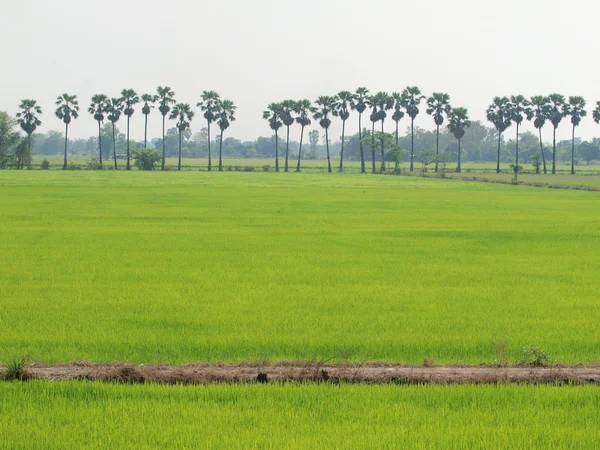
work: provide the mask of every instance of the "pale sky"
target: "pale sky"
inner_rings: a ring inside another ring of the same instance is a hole
[[[91,96],[97,92],[117,97],[123,88],[133,88],[140,94],[154,91],[159,84],[173,87],[178,101],[192,104],[198,113],[192,123],[194,133],[205,125],[195,106],[203,90],[215,90],[238,106],[237,120],[226,133],[246,141],[271,132],[261,115],[268,103],[289,98],[311,98],[366,86],[372,91],[400,91],[408,85],[417,85],[428,95],[435,91],[449,92],[453,106],[467,106],[472,120],[485,120],[485,110],[495,95],[560,93],[585,96],[590,111],[600,99],[600,40],[596,34],[600,4],[592,0],[502,0],[421,0],[412,2],[393,0],[240,0],[200,1],[169,0],[31,0],[3,2],[0,8],[0,40],[2,47],[0,109],[15,114],[21,98],[36,98],[44,110],[42,131],[64,127],[53,115],[55,98],[64,91],[79,96],[82,116],[70,126],[70,137],[87,137],[96,134],[96,123],[87,112]],[[590,112],[576,133],[585,139],[600,135],[600,126],[593,123]],[[143,139],[143,117],[138,108],[132,121],[132,138]],[[156,112],[149,119],[149,136],[161,135],[160,115]],[[415,123],[420,127],[434,128],[424,106]],[[559,139],[569,139],[571,131],[568,119],[559,127]],[[349,133],[356,132],[356,114],[348,122]],[[339,120],[334,120],[332,136],[340,136]],[[551,140],[551,126],[544,128],[544,140]],[[293,128],[293,139],[299,139],[299,126]],[[391,132],[394,123],[389,119],[387,126]]]

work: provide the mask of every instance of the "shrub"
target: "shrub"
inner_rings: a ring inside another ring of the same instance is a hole
[[[226,167],[226,171],[233,171],[233,166],[230,165]]]
[[[81,170],[81,167],[78,165],[72,162],[68,164],[68,170]]]
[[[548,361],[548,357],[546,353],[541,349],[535,346],[531,346],[530,348],[522,348],[522,356],[521,364],[533,366],[537,367],[541,367],[547,365]]]
[[[244,172],[253,172],[255,169],[255,167],[253,166],[245,166],[243,169]]]
[[[140,170],[149,171],[155,170],[156,166],[162,159],[157,150],[155,149],[144,148],[140,149],[134,149],[133,152],[134,165],[140,169]]]
[[[267,164],[267,165],[262,166],[262,170],[265,172],[269,172],[271,168],[271,165]]]
[[[87,162],[87,169],[90,170],[102,170],[102,165],[100,165],[100,162],[98,158],[96,157],[91,157]]]
[[[41,170],[49,170],[50,168],[50,162],[46,159],[44,159],[41,164]]]
[[[174,171],[177,169],[174,166],[170,165],[165,165],[164,170],[167,171]]]
[[[6,364],[3,364],[3,370],[2,379],[9,381],[22,381],[26,380],[30,378],[30,376],[27,372],[27,368],[29,361],[27,356],[23,356],[20,358],[16,358]]]

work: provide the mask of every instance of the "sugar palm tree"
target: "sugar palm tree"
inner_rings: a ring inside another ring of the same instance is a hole
[[[304,99],[294,103],[296,104],[294,112],[297,114],[296,121],[301,127],[301,135],[299,148],[297,165],[296,172],[300,172],[301,164],[302,146],[303,142],[304,128],[312,123],[309,117],[316,112],[316,108],[312,107],[310,100]]]
[[[116,138],[115,133],[116,123],[120,118],[123,110],[122,101],[120,98],[113,98],[107,101],[106,106],[107,119],[111,122],[112,126],[112,133],[113,155],[114,169],[117,170],[118,169],[116,153]]]
[[[319,125],[325,130],[327,159],[328,165],[328,172],[331,173],[332,171],[329,148],[329,141],[328,130],[331,124],[330,116],[332,115],[336,104],[336,97],[330,96],[319,96],[315,103],[319,107],[315,108],[318,110],[313,115],[314,120],[319,120]]]
[[[145,117],[144,132],[144,148],[147,148],[147,133],[148,117],[151,112],[151,109],[154,108],[154,104],[157,100],[157,96],[150,94],[143,94],[141,97],[141,101],[144,102],[142,109],[142,113]]]
[[[486,114],[487,120],[493,123],[494,126],[498,132],[497,164],[496,172],[500,174],[500,154],[502,134],[511,124],[510,101],[508,97],[502,97],[496,96],[493,100],[492,104],[488,107]]]
[[[236,107],[231,100],[219,100],[217,104],[216,113],[217,123],[221,131],[220,135],[219,144],[219,171],[223,171],[222,158],[222,154],[223,134],[225,130],[229,127],[231,122],[235,121],[235,115]]]
[[[276,172],[279,172],[278,144],[278,131],[283,125],[281,118],[281,103],[271,103],[268,107],[263,113],[263,119],[268,120],[270,128],[274,131],[275,135],[275,168]]]
[[[166,117],[169,112],[171,108],[170,105],[176,103],[175,98],[174,99],[175,94],[173,90],[167,86],[163,87],[158,85],[157,92],[157,101],[160,103],[158,108],[162,116],[162,157],[161,170],[165,171],[165,152],[166,148],[165,143],[165,125]]]
[[[566,112],[571,117],[572,129],[572,149],[571,174],[575,175],[574,161],[575,139],[575,129],[580,123],[583,118],[587,115],[587,111],[585,110],[586,102],[584,98],[580,96],[570,96],[568,102]]]
[[[384,136],[384,123],[387,116],[386,111],[391,109],[394,105],[394,98],[385,92],[379,92],[375,95],[374,100],[377,105],[378,111],[378,120],[381,121],[381,140],[380,144],[381,154],[381,165],[380,172],[383,173],[385,172],[385,159]]]
[[[281,119],[287,130],[285,159],[284,170],[287,173],[289,169],[289,148],[290,126],[294,124],[295,122],[294,112],[296,108],[296,102],[292,100],[286,100],[281,103]]]
[[[208,171],[212,171],[211,139],[211,132],[210,134],[211,125],[216,119],[217,106],[220,100],[219,94],[215,91],[203,91],[201,97],[201,101],[196,105],[200,108],[207,122],[208,156]]]
[[[566,101],[563,95],[554,93],[548,96],[549,101],[548,114],[547,116],[553,126],[553,151],[552,174],[556,174],[556,130],[562,120],[568,113]]]
[[[531,107],[528,112],[527,119],[531,121],[533,120],[534,127],[538,130],[540,147],[543,164],[543,170],[544,174],[547,174],[547,170],[542,137],[542,129],[547,119],[549,111],[549,101],[548,97],[542,96],[532,96],[530,100]],[[537,169],[539,171],[539,165]]]
[[[98,139],[99,159],[99,163],[101,169],[103,164],[102,147],[102,124],[104,120],[107,106],[108,98],[105,94],[97,94],[92,97],[92,102],[89,108],[88,107],[88,112],[93,115],[94,119],[98,122]]]
[[[37,101],[30,99],[24,99],[19,106],[20,111],[16,115],[17,120],[21,128],[28,136],[28,151],[31,155],[32,139],[32,135],[35,131],[42,123],[38,116],[42,114],[41,107],[37,105]],[[20,157],[17,166],[18,170],[23,167]]]
[[[394,112],[392,116],[392,120],[394,120],[395,124],[395,144],[398,145],[399,143],[399,123],[401,119],[406,115],[402,110],[403,106],[402,99],[402,94],[397,92],[392,93],[392,97],[394,101]]]
[[[600,124],[600,101],[597,101],[596,104],[596,108],[593,110],[592,115],[593,119],[596,124]]]
[[[369,95],[365,101],[366,104],[371,108],[371,112],[369,118],[372,124],[371,129],[371,143],[372,169],[372,173],[376,173],[375,150],[375,124],[379,119],[379,115],[375,98],[375,95]]]
[[[439,171],[438,170],[439,144],[440,128],[443,124],[445,119],[451,110],[450,101],[450,96],[445,93],[433,93],[427,100],[428,107],[426,112],[433,117],[436,128],[436,151],[435,172]]]
[[[182,135],[185,130],[189,128],[190,123],[194,116],[194,113],[191,109],[190,105],[188,104],[179,103],[174,106],[170,114],[170,120],[177,120],[176,125],[179,132],[178,159],[178,171],[181,171],[182,149]]]
[[[464,136],[466,129],[472,124],[468,118],[468,112],[466,108],[459,107],[461,108],[453,108],[450,112],[448,116],[448,123],[447,127],[450,132],[454,135],[458,142],[458,165],[456,170],[457,174],[461,172],[461,141]]]
[[[134,107],[140,100],[138,94],[132,89],[124,89],[121,93],[122,100],[124,108],[123,112],[127,117],[127,135],[126,139],[127,145],[127,157],[126,170],[131,170],[130,157],[130,119],[134,112]]]
[[[341,144],[340,159],[339,172],[343,172],[344,153],[345,137],[345,128],[346,120],[349,118],[350,114],[351,105],[353,104],[354,96],[355,95],[348,91],[340,91],[337,95],[335,104],[332,112],[334,116],[340,117],[342,121],[342,129]]]
[[[530,114],[531,105],[529,101],[522,95],[514,95],[510,97],[509,115],[511,120],[515,123],[516,127],[516,150],[515,154],[516,158],[515,162],[518,167],[519,163],[519,130],[520,126],[525,118]]]
[[[406,112],[411,119],[411,148],[410,171],[414,171],[414,121],[419,112],[419,106],[421,102],[426,97],[421,92],[419,88],[414,86],[403,89],[402,98],[403,105],[406,110]]]
[[[362,137],[362,114],[366,109],[368,105],[367,101],[369,96],[369,90],[364,87],[359,87],[356,91],[352,100],[351,107],[354,111],[355,109],[358,113],[359,119],[359,141],[361,164],[361,174],[366,172],[363,144]]]
[[[57,108],[55,112],[56,117],[62,120],[65,125],[65,149],[63,170],[67,169],[68,139],[68,127],[72,120],[78,118],[79,108],[79,104],[76,95],[71,95],[64,93],[57,98],[56,102]]]

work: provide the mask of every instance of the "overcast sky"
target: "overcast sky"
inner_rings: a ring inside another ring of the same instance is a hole
[[[96,133],[96,124],[87,110],[91,96],[97,92],[116,97],[123,88],[133,88],[139,93],[153,92],[159,84],[173,87],[178,101],[196,105],[203,90],[215,90],[238,105],[237,119],[227,133],[244,140],[271,133],[261,114],[268,103],[289,98],[310,98],[365,86],[374,91],[400,91],[408,85],[418,85],[427,96],[434,91],[449,92],[453,105],[467,107],[473,120],[485,120],[485,109],[495,95],[560,93],[585,96],[590,111],[600,99],[600,41],[596,33],[600,7],[594,0],[503,0],[420,0],[415,2],[392,0],[240,0],[200,1],[169,0],[31,0],[3,2],[0,8],[0,41],[2,45],[0,108],[14,115],[21,98],[35,98],[44,110],[42,130],[62,129],[62,123],[53,116],[55,96],[65,91],[79,96],[83,114],[70,128],[70,137],[87,137]],[[600,135],[600,127],[587,115],[577,133],[584,138]],[[132,137],[143,139],[143,117],[138,109],[132,122]],[[161,129],[159,113],[150,116],[149,135],[160,136]],[[424,112],[416,119],[416,125],[432,129],[432,120]],[[566,120],[559,129],[560,139],[570,138],[570,124]],[[198,114],[191,124],[194,132],[205,126]],[[551,127],[544,129],[545,140],[551,140]],[[334,120],[333,135],[338,136],[340,128]],[[295,127],[293,138],[299,138],[299,127]],[[347,125],[353,130],[355,116]]]

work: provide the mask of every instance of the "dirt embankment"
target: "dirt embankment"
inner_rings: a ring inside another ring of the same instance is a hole
[[[325,364],[317,362],[293,362],[226,364],[203,364],[197,363],[182,365],[158,364],[145,364],[73,362],[66,364],[31,364],[26,369],[28,377],[55,380],[87,380],[111,382],[138,383],[145,382],[171,384],[183,383],[188,384],[273,382],[319,382],[375,384],[380,383],[416,384],[505,383],[551,383],[600,384],[600,366],[559,366],[543,367],[509,366],[416,366],[382,363],[353,363]]]

